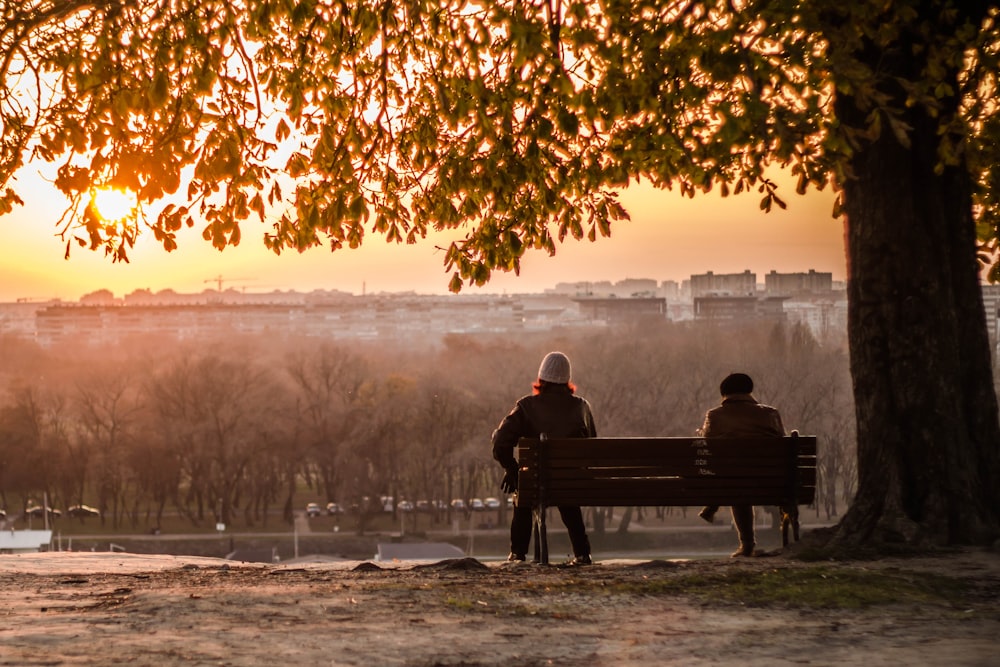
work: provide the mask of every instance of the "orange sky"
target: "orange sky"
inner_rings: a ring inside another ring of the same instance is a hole
[[[150,233],[133,252],[131,264],[113,264],[101,253],[75,247],[70,260],[63,260],[64,242],[58,238],[54,224],[66,202],[33,171],[23,170],[17,185],[26,205],[0,218],[0,303],[20,298],[73,300],[104,287],[120,297],[136,289],[194,292],[217,287],[216,276],[223,276],[223,286],[251,291],[337,289],[355,293],[411,290],[421,293],[446,293],[450,275],[443,270],[442,255],[431,238],[413,246],[388,245],[381,237],[369,235],[363,249],[332,252],[325,248],[275,256],[262,246],[263,227],[252,222],[243,227],[243,244],[220,253],[200,238],[200,230],[190,230],[179,238],[179,250],[168,254],[157,246]],[[779,189],[789,207],[762,214],[757,193],[724,199],[714,194],[685,199],[674,193],[635,185],[622,194],[633,221],[614,226],[611,237],[594,243],[570,241],[559,247],[554,258],[535,251],[523,259],[521,275],[497,274],[486,288],[465,287],[465,292],[538,292],[559,283],[638,278],[684,280],[694,273],[755,271],[759,283],[770,269],[785,272],[813,270],[831,272],[836,281],[846,278],[842,222],[831,217],[833,196],[830,190],[797,197],[790,182]]]

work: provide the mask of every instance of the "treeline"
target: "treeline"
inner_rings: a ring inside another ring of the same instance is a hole
[[[599,435],[688,435],[701,425],[705,411],[719,402],[718,383],[725,374],[739,369],[754,376],[759,399],[781,409],[786,428],[819,436],[821,468],[817,511],[832,518],[854,491],[855,469],[853,403],[845,346],[817,342],[804,326],[781,324],[716,325],[699,323],[648,323],[593,332],[449,336],[434,346],[326,341],[284,335],[270,339],[238,337],[189,345],[142,339],[108,349],[44,349],[12,338],[0,338],[0,499],[10,515],[47,496],[51,507],[95,504],[112,527],[158,525],[166,512],[179,513],[197,526],[210,522],[262,527],[276,510],[289,523],[302,492],[349,506],[362,498],[451,499],[499,495],[500,468],[491,460],[490,434],[518,397],[528,393],[543,354],[557,348],[570,355],[577,391],[593,404]]]

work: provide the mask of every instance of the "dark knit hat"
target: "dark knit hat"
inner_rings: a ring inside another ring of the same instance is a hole
[[[571,377],[571,366],[568,357],[564,354],[558,351],[554,351],[547,354],[543,359],[539,368],[538,375],[538,379],[544,381],[556,384],[565,384],[569,382]]]
[[[724,378],[720,385],[720,392],[722,396],[737,394],[747,394],[752,393],[754,385],[752,379],[747,375],[743,373],[733,373]]]

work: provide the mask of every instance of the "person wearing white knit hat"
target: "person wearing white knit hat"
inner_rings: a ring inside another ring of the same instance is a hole
[[[543,359],[540,365],[538,373],[538,379],[547,382],[558,384],[566,384],[570,382],[571,376],[571,365],[567,356],[561,352],[555,351],[547,354]]]
[[[575,395],[576,387],[571,383],[572,369],[568,357],[562,352],[554,351],[545,355],[539,367],[537,380],[533,385],[533,393],[518,400],[513,409],[502,421],[492,435],[493,456],[506,471],[500,486],[505,493],[516,492],[518,464],[514,456],[515,448],[520,437],[536,438],[543,434],[552,437],[597,437],[591,406],[586,400]],[[580,506],[559,506],[559,512],[568,532],[574,554],[568,565],[591,565],[591,550]],[[511,540],[509,561],[525,561],[532,531],[532,513],[530,509],[514,507],[510,530]]]

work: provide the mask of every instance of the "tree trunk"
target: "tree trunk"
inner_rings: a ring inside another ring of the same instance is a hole
[[[633,510],[632,506],[625,508],[625,509],[616,532],[619,534],[626,534],[630,525]]]
[[[935,173],[939,148],[938,122],[917,106],[908,110],[903,120],[913,128],[910,147],[904,146],[884,122],[881,137],[857,150],[852,159],[853,178],[843,184],[848,254],[848,327],[857,424],[858,488],[854,501],[838,528],[834,544],[848,545],[899,542],[915,545],[987,544],[1000,537],[1000,425],[992,379],[989,342],[980,286],[972,205],[972,182],[964,162]],[[904,45],[896,55],[882,50],[867,59],[910,79],[918,75],[920,65]],[[839,120],[852,127],[864,127],[866,113],[851,96],[839,95],[835,106]],[[901,100],[902,90],[882,90]]]

